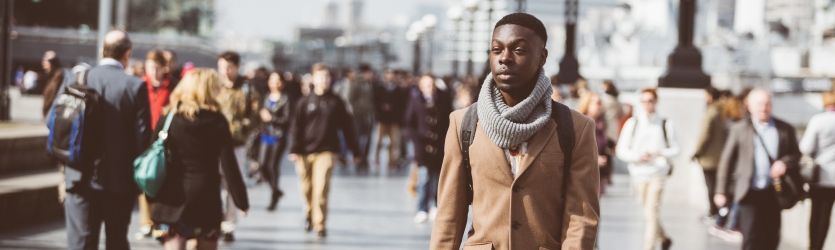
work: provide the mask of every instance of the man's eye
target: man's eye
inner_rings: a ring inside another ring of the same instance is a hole
[[[517,53],[523,53],[526,51],[524,49],[518,48],[514,51]]]
[[[493,48],[490,50],[494,53],[500,53],[503,51],[499,48]]]

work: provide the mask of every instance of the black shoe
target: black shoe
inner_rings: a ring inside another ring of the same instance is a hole
[[[672,243],[671,239],[667,238],[662,242],[662,250],[669,250],[672,244]]]
[[[281,191],[277,191],[272,194],[271,200],[270,204],[267,209],[269,211],[275,211],[279,200],[283,195],[283,192]]]
[[[307,218],[305,222],[304,227],[305,231],[310,232],[312,231],[312,222],[310,218]]]
[[[317,235],[319,236],[317,237],[323,238],[327,236],[326,230],[322,230],[318,231]]]
[[[233,233],[229,232],[230,233],[223,233],[223,242],[233,242],[235,241]]]

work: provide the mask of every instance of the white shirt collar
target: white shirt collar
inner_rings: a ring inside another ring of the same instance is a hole
[[[124,66],[118,61],[114,59],[110,58],[105,58],[99,61],[99,65],[103,66],[105,65],[109,65],[118,67],[123,70],[124,70]]]

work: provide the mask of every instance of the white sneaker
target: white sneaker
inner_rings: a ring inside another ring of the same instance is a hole
[[[429,212],[429,220],[434,221],[436,217],[437,213],[437,209],[436,207],[432,207]]]
[[[414,218],[414,222],[417,224],[420,224],[426,222],[428,218],[428,213],[423,211],[421,211],[417,213]]]

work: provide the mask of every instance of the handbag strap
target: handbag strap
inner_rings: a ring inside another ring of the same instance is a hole
[[[163,140],[167,139],[168,135],[168,131],[171,123],[176,112],[173,110],[168,113],[164,124],[163,127],[159,133],[159,138],[163,139]]]
[[[755,135],[763,148],[769,160],[770,164],[774,164],[775,160],[772,156],[767,147],[762,137],[758,131],[754,128]]]

